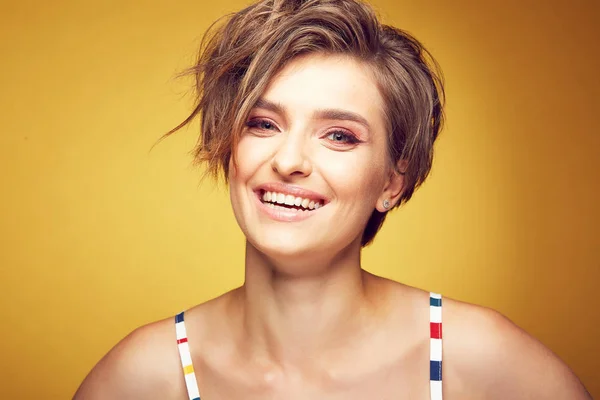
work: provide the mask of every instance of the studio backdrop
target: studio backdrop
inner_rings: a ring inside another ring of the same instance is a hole
[[[246,5],[246,1],[88,0],[24,1],[3,0],[0,6],[0,286],[0,399],[69,399],[90,369],[118,340],[142,324],[167,317],[242,284],[244,240],[230,210],[226,186],[200,180],[202,171],[193,166],[190,153],[197,137],[197,124],[152,147],[161,135],[179,123],[189,111],[193,101],[190,81],[175,76],[193,63],[202,33],[216,18]],[[373,4],[387,22],[411,32],[434,54],[444,71],[447,91],[447,123],[436,145],[432,174],[407,205],[392,212],[374,243],[364,251],[363,265],[366,270],[418,287],[499,310],[556,352],[577,374],[595,397],[600,397],[600,314],[597,297],[600,281],[599,230],[600,112],[599,3],[594,1],[460,1],[373,0]]]

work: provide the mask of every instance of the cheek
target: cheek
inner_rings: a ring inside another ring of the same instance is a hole
[[[230,158],[229,165],[229,171],[228,178],[232,189],[238,182],[243,182],[248,179],[254,169],[253,162],[257,158],[248,152],[253,148],[247,144],[247,140],[242,138],[237,147],[233,152],[235,156]],[[234,159],[235,157],[235,165],[234,163]]]
[[[346,199],[352,201],[355,206],[364,206],[370,210],[378,197],[383,187],[385,165],[384,158],[378,154],[370,151],[357,152],[352,154],[336,153],[330,153],[324,160],[322,170],[326,179],[340,198]]]
[[[229,162],[228,180],[230,200],[233,213],[239,226],[244,234],[248,235],[247,219],[250,211],[247,208],[247,187],[249,181],[253,175],[256,168],[252,161],[255,160],[249,152],[251,148],[243,138],[239,143],[236,149],[233,150],[235,155],[235,165],[233,156]]]
[[[247,193],[248,185],[251,180],[262,167],[268,159],[269,148],[263,139],[247,135],[242,137],[234,151],[236,164],[233,163],[233,156],[230,160],[228,177],[231,201],[235,212],[242,211],[235,209],[241,207],[242,199]]]
[[[234,151],[237,165],[237,171],[234,172],[232,167],[230,170],[230,177],[240,179],[242,179],[251,175],[267,160],[272,152],[271,144],[269,139],[261,138],[249,135],[244,135],[241,139]],[[232,161],[230,161],[230,167],[233,166]]]

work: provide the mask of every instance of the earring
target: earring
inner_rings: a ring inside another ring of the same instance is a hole
[[[389,200],[385,199],[383,202],[383,206],[385,209],[389,209],[390,205],[390,204]]]

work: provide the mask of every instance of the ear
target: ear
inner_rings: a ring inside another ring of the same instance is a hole
[[[407,167],[407,160],[399,160],[397,164],[396,168],[391,168],[385,185],[382,193],[378,199],[376,206],[376,209],[380,212],[384,213],[392,209],[398,202],[404,190],[405,178],[405,174]],[[391,205],[387,208],[383,207],[383,203],[386,199]]]

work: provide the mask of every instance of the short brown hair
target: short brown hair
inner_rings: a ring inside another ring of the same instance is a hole
[[[390,160],[396,169],[399,160],[404,160],[406,167],[403,171],[405,185],[398,205],[410,199],[416,188],[422,184],[431,169],[433,154],[433,144],[442,126],[444,93],[440,69],[434,59],[422,45],[408,33],[394,27],[381,24],[371,7],[357,0],[262,0],[223,18],[209,28],[203,39],[197,62],[188,72],[195,76],[197,97],[195,107],[190,115],[167,135],[187,125],[197,116],[201,116],[201,132],[194,154],[196,161],[207,163],[207,172],[217,178],[222,171],[226,181],[229,165],[250,111],[276,73],[295,57],[309,53],[341,54],[350,56],[369,65],[386,106],[385,113],[388,131],[388,152]],[[384,221],[386,214],[374,210],[363,233],[362,246],[370,243]]]

